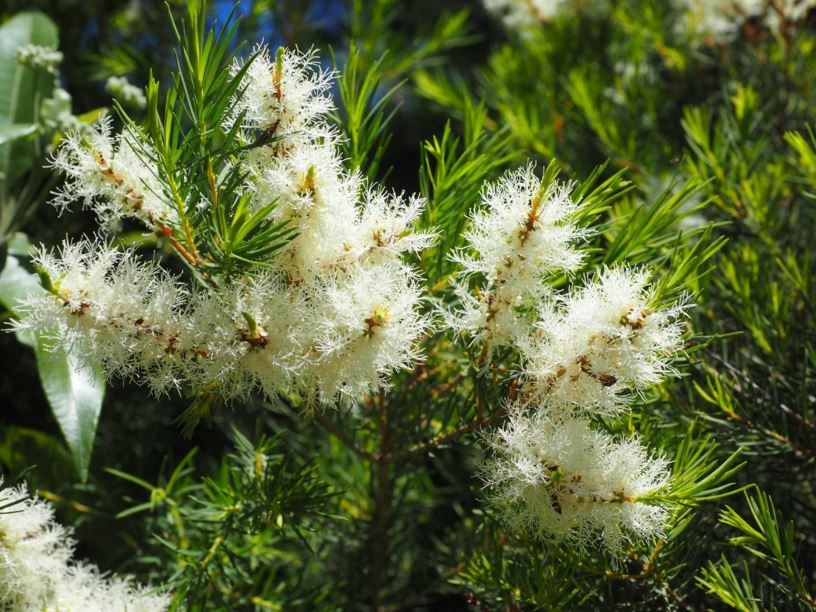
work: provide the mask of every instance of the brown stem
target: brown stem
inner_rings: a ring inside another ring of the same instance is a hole
[[[478,418],[455,429],[435,437],[429,440],[421,442],[413,446],[401,456],[404,458],[410,458],[428,451],[437,449],[454,440],[460,436],[488,426],[497,422],[506,416],[507,412],[504,408],[494,413]]]
[[[199,262],[194,256],[190,254],[187,250],[174,236],[172,229],[165,225],[157,221],[157,227],[162,234],[167,238],[182,257],[188,261],[192,265],[197,266]]]
[[[660,541],[655,545],[646,562],[642,561],[634,551],[630,550],[631,555],[636,559],[641,566],[641,572],[637,574],[618,574],[610,570],[606,570],[606,576],[614,579],[634,582],[651,580],[660,585],[675,602],[686,609],[691,609],[688,605],[683,597],[673,589],[668,581],[657,573],[657,559],[659,554],[665,546],[665,541]]]
[[[391,500],[393,492],[393,483],[390,470],[392,458],[391,448],[392,444],[390,428],[390,403],[385,402],[384,393],[380,391],[379,400],[379,408],[380,418],[378,432],[380,450],[372,466],[375,505],[369,543],[371,558],[371,608],[375,611],[382,610],[382,594],[384,580],[387,574],[388,550],[388,526],[391,510]]]
[[[324,412],[316,414],[316,421],[329,433],[335,437],[348,448],[356,454],[367,461],[371,461],[375,458],[371,453],[362,448],[357,444],[354,441],[343,428],[330,417],[328,413]]]

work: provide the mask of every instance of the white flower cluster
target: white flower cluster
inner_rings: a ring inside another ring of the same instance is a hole
[[[332,75],[319,70],[312,55],[281,49],[274,58],[261,46],[244,76],[242,95],[236,97],[224,129],[239,129],[244,146],[236,161],[248,177],[240,189],[251,197],[253,212],[277,203],[268,218],[275,222],[287,221],[298,235],[253,274],[212,287],[189,290],[154,264],[141,263],[134,253],[120,253],[98,242],[66,244],[59,253],[39,252],[36,262],[52,281],[50,294],[29,299],[17,327],[49,331],[58,343],[69,344],[103,358],[109,374],[144,381],[157,393],[183,386],[229,398],[242,397],[258,387],[271,397],[290,390],[313,402],[333,403],[355,399],[386,384],[389,374],[419,359],[418,343],[431,321],[421,313],[423,302],[420,279],[402,255],[421,250],[433,242],[434,235],[411,230],[423,209],[423,202],[366,185],[359,173],[347,171],[338,153],[337,134],[326,121],[333,104],[327,92]],[[110,121],[104,120],[90,136],[68,138],[53,163],[68,179],[55,202],[61,206],[80,199],[108,225],[131,216],[160,231],[174,223],[178,213],[150,162],[152,149],[142,134],[131,131],[112,137]],[[232,70],[237,74],[244,65],[235,63]]]
[[[597,14],[606,9],[609,4],[607,0],[483,0],[485,8],[491,13],[500,17],[505,27],[510,30],[523,33],[544,23],[569,13],[580,13]]]
[[[322,70],[313,52],[301,53],[297,51],[280,48],[273,59],[265,46],[257,46],[253,52],[254,58],[247,70],[244,83],[246,90],[244,95],[238,97],[225,126],[230,129],[240,118],[242,129],[266,133],[275,138],[277,148],[300,147],[331,136],[326,122],[326,115],[335,107],[328,92],[335,74]],[[232,67],[232,73],[237,74],[245,65],[237,61]]]
[[[447,317],[449,326],[461,333],[469,333],[491,352],[497,347],[516,343],[529,334],[530,317],[526,313],[551,294],[547,274],[575,270],[583,261],[583,254],[576,246],[577,241],[586,236],[586,231],[571,222],[579,207],[571,198],[572,185],[555,181],[544,184],[535,174],[535,167],[531,164],[508,174],[495,183],[486,185],[482,194],[483,206],[471,215],[470,226],[464,235],[471,249],[454,256],[463,268],[454,287],[461,306]],[[479,281],[477,295],[473,297],[470,286],[474,277]]]
[[[665,459],[652,457],[636,439],[616,440],[609,435],[592,429],[588,421],[578,418],[555,419],[542,412],[530,417],[516,412],[491,442],[496,454],[485,467],[486,482],[491,489],[491,502],[502,512],[511,528],[528,531],[544,539],[551,538],[566,539],[581,548],[601,536],[605,548],[614,554],[621,552],[623,544],[634,534],[642,539],[661,535],[667,511],[660,506],[637,502],[639,497],[657,491],[666,486],[670,473]]]
[[[791,24],[801,20],[811,9],[816,8],[816,0],[676,0],[678,8],[684,13],[685,18],[680,27],[691,34],[720,44],[727,43],[735,38],[748,19],[756,20],[773,32],[778,32],[783,22]]]
[[[38,70],[43,70],[52,74],[56,74],[59,66],[63,59],[63,55],[59,50],[44,46],[32,44],[27,44],[20,47],[16,50],[16,57],[18,62],[22,65]]]
[[[136,218],[152,228],[159,224],[168,223],[175,219],[176,211],[166,196],[158,177],[158,171],[147,163],[146,159],[153,154],[150,146],[138,132],[127,130],[114,136],[111,117],[105,114],[92,128],[70,133],[61,144],[51,164],[54,168],[64,173],[66,179],[62,188],[55,193],[54,205],[63,209],[75,202],[80,201],[95,212],[105,227],[115,227],[122,218]]]
[[[0,609],[12,612],[28,612],[35,610],[50,612],[124,612],[134,610],[145,612],[166,610],[170,602],[169,597],[153,594],[147,588],[136,585],[131,577],[105,576],[93,565],[72,561],[74,546],[72,530],[56,523],[51,505],[44,501],[29,497],[25,486],[0,489],[0,507],[22,499],[0,512]]]
[[[696,38],[722,44],[727,43],[734,39],[748,19],[754,20],[773,32],[778,32],[784,23],[793,24],[804,18],[810,10],[816,8],[816,0],[672,0],[668,5],[676,8],[682,16],[677,25],[677,31],[687,33]],[[482,0],[487,11],[501,19],[507,29],[524,35],[536,31],[544,23],[568,14],[579,13],[594,15],[601,14],[613,5],[607,0]]]
[[[659,533],[665,510],[639,501],[638,497],[663,486],[667,477],[664,460],[651,458],[635,439],[618,440],[590,428],[591,416],[615,416],[625,409],[629,397],[660,381],[672,371],[671,360],[681,347],[683,307],[656,309],[647,271],[623,267],[605,268],[579,288],[562,293],[552,288],[552,281],[578,269],[584,259],[580,243],[588,233],[576,224],[583,203],[571,199],[572,185],[559,182],[549,170],[538,180],[532,166],[510,173],[483,191],[482,207],[473,214],[467,236],[469,249],[456,257],[463,269],[453,288],[458,305],[445,314],[451,326],[482,348],[483,365],[498,346],[514,348],[521,357],[521,395],[510,409],[513,416],[491,441],[496,457],[484,471],[493,501],[501,508],[510,526],[524,526],[541,536],[568,537],[584,545],[600,531],[607,546],[617,553],[622,537],[647,538]]]
[[[560,296],[540,308],[536,334],[521,346],[526,362],[525,371],[535,389],[536,399],[558,413],[582,411],[592,414],[616,415],[624,408],[628,392],[643,390],[663,380],[672,370],[669,359],[679,348],[683,331],[680,319],[683,308],[678,306],[654,312],[650,306],[652,301],[648,286],[648,273],[644,270],[614,268],[602,270],[589,284],[567,296]]]
[[[126,77],[118,76],[110,76],[105,83],[106,91],[119,101],[123,105],[139,109],[145,109],[147,101],[142,89],[130,83]]]

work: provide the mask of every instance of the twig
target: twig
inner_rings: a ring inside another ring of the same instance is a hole
[[[344,444],[348,448],[367,461],[373,461],[375,458],[373,454],[362,448],[352,440],[346,431],[340,426],[325,412],[316,413],[316,421],[329,433],[334,436]]]

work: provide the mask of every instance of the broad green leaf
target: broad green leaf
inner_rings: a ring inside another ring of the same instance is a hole
[[[58,45],[58,32],[54,23],[42,13],[34,12],[18,13],[0,27],[0,124],[37,124],[41,101],[52,96],[55,80],[53,75],[23,66],[17,62],[16,55],[18,48],[27,44],[34,44],[56,49]],[[23,143],[0,144],[0,173],[4,178],[2,184],[5,190],[24,172],[29,168],[33,160],[33,156],[22,148]]]
[[[101,369],[76,356],[47,346],[46,340],[31,333],[17,333],[19,340],[35,349],[40,380],[53,414],[58,423],[72,456],[77,471],[83,481],[87,478],[89,464],[98,420],[104,396],[105,384]],[[21,299],[33,292],[43,291],[37,279],[23,267],[16,256],[8,255],[5,267],[0,275],[0,301],[13,312]],[[18,237],[13,242],[10,251],[18,253],[24,248],[24,241]]]
[[[20,263],[19,259],[11,254],[12,251],[10,247],[6,262],[0,277],[0,302],[13,312],[17,307],[18,303],[31,293],[43,291],[36,276],[27,271]],[[18,332],[17,337],[20,342],[34,348],[36,340],[31,333]]]
[[[76,469],[82,481],[86,480],[105,389],[104,377],[99,367],[94,367],[86,360],[65,351],[48,346],[47,340],[40,336],[35,347],[39,375],[46,396],[72,455]]]
[[[37,130],[37,124],[0,123],[0,145],[5,144],[17,139],[34,134]]]

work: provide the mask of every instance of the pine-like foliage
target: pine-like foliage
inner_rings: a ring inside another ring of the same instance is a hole
[[[815,567],[805,550],[813,531],[814,368],[812,239],[816,160],[811,83],[816,73],[812,2],[800,0],[733,1],[475,0],[462,10],[430,2],[433,12],[391,0],[289,3],[241,2],[230,12],[192,0],[154,17],[156,34],[140,40],[132,24],[133,48],[107,59],[89,53],[101,87],[116,98],[112,111],[76,116],[69,101],[58,120],[0,133],[0,154],[35,134],[38,167],[14,179],[40,185],[36,217],[70,222],[70,235],[30,224],[32,250],[14,246],[0,281],[10,331],[36,348],[37,366],[56,422],[87,482],[76,485],[53,426],[13,417],[4,422],[0,458],[5,471],[40,465],[26,475],[74,529],[78,552],[118,574],[107,576],[82,560],[45,501],[27,500],[25,486],[0,490],[0,608],[89,609],[103,601],[109,609],[248,610],[281,609],[806,609],[816,607]],[[13,52],[20,74],[56,79],[64,56],[50,46],[25,45]],[[93,407],[93,371],[109,386],[101,418]]]

